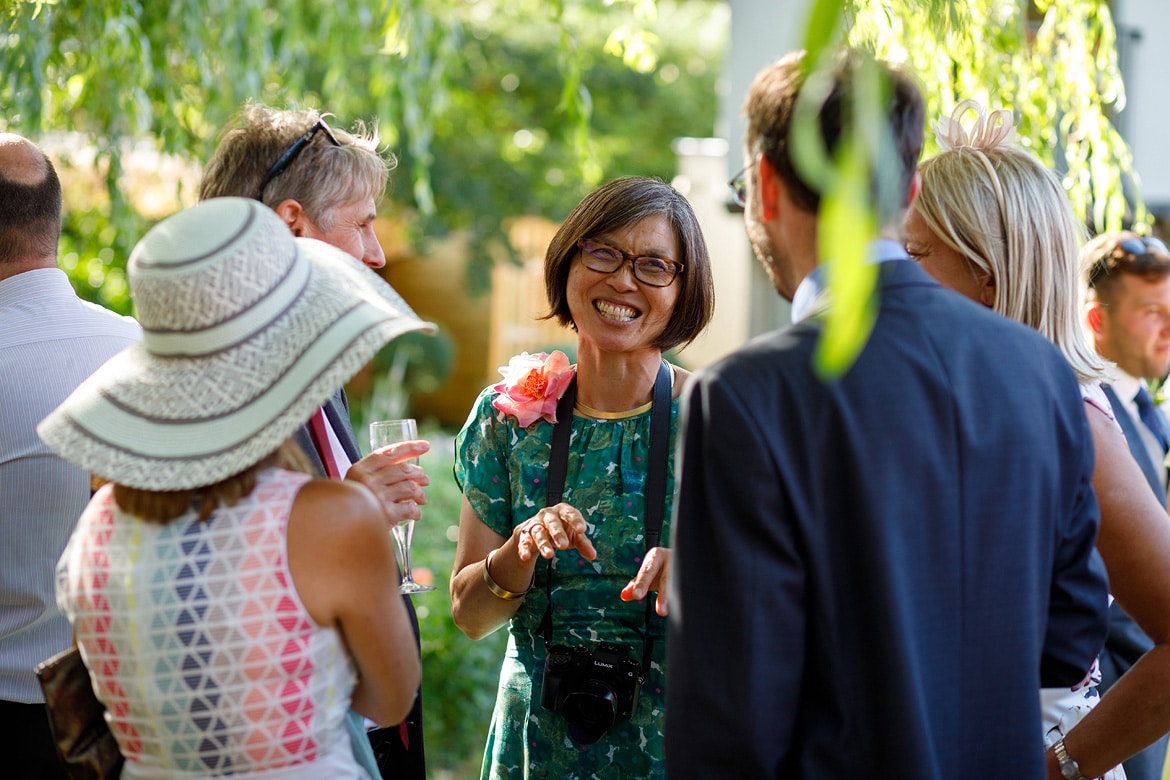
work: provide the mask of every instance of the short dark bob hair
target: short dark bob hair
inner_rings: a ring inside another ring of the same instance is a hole
[[[577,241],[630,226],[647,218],[660,215],[666,217],[673,228],[680,248],[680,257],[672,258],[683,265],[683,270],[674,282],[682,287],[669,321],[661,334],[655,339],[653,346],[663,351],[690,343],[709,324],[714,308],[714,289],[707,246],[694,211],[683,195],[661,180],[645,177],[625,177],[604,184],[585,197],[565,219],[550,243],[545,260],[545,285],[550,308],[547,317],[575,330],[567,299],[567,286],[570,268],[578,252]]]

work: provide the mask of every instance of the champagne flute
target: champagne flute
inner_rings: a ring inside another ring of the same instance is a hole
[[[396,443],[418,439],[417,425],[414,419],[375,421],[370,424],[370,441],[371,451]],[[398,524],[392,528],[392,534],[396,542],[402,567],[401,593],[416,593],[434,590],[434,587],[418,583],[413,579],[410,560],[410,550],[415,520],[409,520]],[[413,462],[417,465],[419,459],[414,457]]]

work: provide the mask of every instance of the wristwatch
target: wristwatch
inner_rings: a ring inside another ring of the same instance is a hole
[[[1053,745],[1053,749],[1058,762],[1060,774],[1069,780],[1087,780],[1082,774],[1077,763],[1068,753],[1065,747],[1063,737]]]

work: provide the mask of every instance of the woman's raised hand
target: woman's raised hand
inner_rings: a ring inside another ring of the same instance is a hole
[[[635,576],[621,591],[620,598],[624,601],[639,601],[651,592],[657,592],[655,607],[657,614],[664,617],[668,615],[669,609],[667,594],[667,587],[671,558],[671,550],[663,547],[654,547],[648,552]]]
[[[430,445],[424,440],[394,443],[370,453],[351,466],[345,475],[346,479],[360,482],[372,491],[382,504],[388,518],[393,525],[421,519],[420,506],[428,502],[423,489],[431,483],[424,469],[417,465],[417,457],[429,451]]]
[[[533,517],[516,527],[515,536],[520,560],[528,561],[538,554],[547,559],[551,559],[556,551],[574,548],[587,560],[594,560],[598,556],[595,547],[586,534],[587,524],[580,512],[573,506],[563,502],[554,506],[542,508]]]

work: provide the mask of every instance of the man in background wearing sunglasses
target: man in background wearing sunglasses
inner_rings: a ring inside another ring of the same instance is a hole
[[[1170,448],[1170,427],[1165,412],[1154,402],[1148,384],[1164,380],[1170,367],[1170,250],[1158,239],[1140,237],[1129,231],[1102,233],[1082,249],[1081,266],[1085,271],[1088,294],[1087,319],[1099,354],[1116,364],[1114,381],[1104,387],[1133,455],[1162,505],[1167,506],[1167,453]],[[1115,603],[1111,606],[1109,633],[1100,660],[1102,682],[1098,689],[1103,693],[1154,644],[1124,611]],[[1168,740],[1164,737],[1123,764],[1128,780],[1158,780],[1161,776]]]
[[[1152,400],[1148,384],[1162,382],[1170,368],[1170,252],[1159,239],[1139,237],[1130,232],[1112,232],[1097,236],[1082,250],[1082,266],[1087,272],[1088,298],[1087,318],[1099,354],[1117,364],[1117,378],[1106,388],[1135,456],[1162,502],[1166,504],[1167,471],[1164,463],[1170,443],[1170,425],[1164,413]]]
[[[373,230],[376,208],[396,159],[380,154],[378,135],[359,126],[353,134],[328,126],[323,116],[312,110],[280,110],[249,103],[228,127],[205,168],[198,199],[229,196],[255,198],[274,210],[296,236],[321,240],[340,248],[375,270],[385,265],[385,257]],[[410,461],[430,449],[426,442],[403,442],[362,458],[351,425],[344,391],[340,389],[295,437],[323,475],[360,480],[378,496],[393,523],[420,518],[419,505],[427,502],[422,488],[430,483],[423,469]],[[409,715],[402,725],[370,732],[369,737],[382,777],[425,780],[421,690]],[[419,632],[416,614],[409,596],[403,596],[417,641]],[[354,745],[360,759],[364,746]]]

